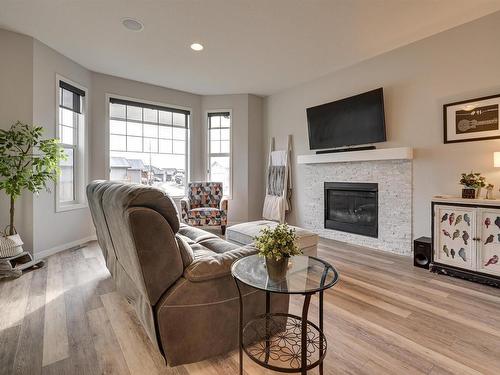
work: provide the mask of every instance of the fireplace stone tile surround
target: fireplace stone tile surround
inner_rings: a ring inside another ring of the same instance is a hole
[[[372,161],[300,165],[297,176],[303,180],[303,196],[301,197],[302,225],[307,228],[317,233],[322,237],[404,255],[410,255],[412,250],[412,160],[382,160]],[[378,183],[378,238],[370,237],[324,228],[324,182],[349,182]]]

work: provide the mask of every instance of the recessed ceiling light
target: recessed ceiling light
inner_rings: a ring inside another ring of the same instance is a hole
[[[122,23],[124,27],[130,30],[138,32],[143,30],[144,27],[142,23],[135,19],[126,17],[128,18],[122,18]]]
[[[202,51],[204,49],[203,45],[202,45],[198,43],[192,43],[194,44],[190,44],[192,45],[190,46],[192,50],[197,51]]]

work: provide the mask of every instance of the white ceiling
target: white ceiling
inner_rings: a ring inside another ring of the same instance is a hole
[[[267,95],[321,76],[344,67],[499,10],[500,0],[0,0],[0,27],[30,35],[91,70],[163,86],[201,94],[251,93]],[[125,30],[120,21],[124,16],[141,20],[146,25],[142,33]],[[195,53],[188,47],[195,40],[206,46],[203,52]]]

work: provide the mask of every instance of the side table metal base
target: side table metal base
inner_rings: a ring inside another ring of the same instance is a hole
[[[325,335],[320,331],[318,326],[308,321],[304,325],[302,318],[293,314],[275,313],[261,315],[246,324],[243,331],[243,350],[251,359],[262,367],[276,371],[290,373],[304,373],[321,364],[326,354],[327,343]],[[305,331],[305,335],[301,334]]]

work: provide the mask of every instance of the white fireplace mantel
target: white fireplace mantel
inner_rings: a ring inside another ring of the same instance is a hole
[[[409,160],[413,159],[413,149],[410,147],[402,147],[398,148],[389,148],[369,150],[319,154],[297,155],[297,164],[308,164],[331,163],[352,162],[386,160]]]

